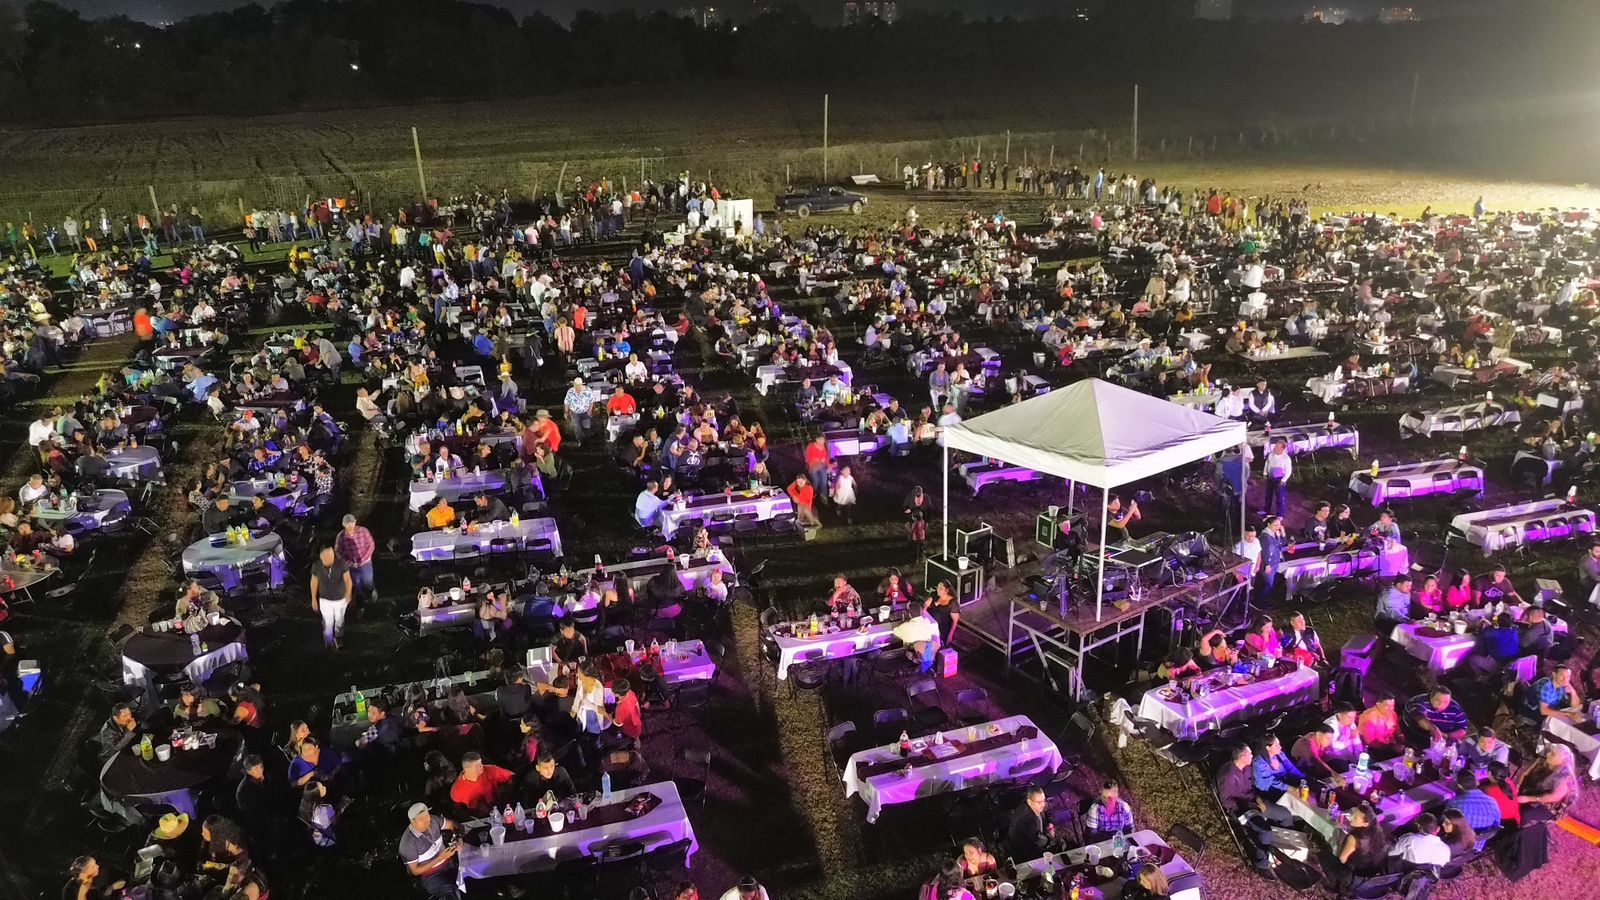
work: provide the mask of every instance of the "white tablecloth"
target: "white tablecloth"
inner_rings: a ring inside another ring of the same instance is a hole
[[[1272,428],[1271,439],[1283,438],[1287,441],[1286,448],[1291,455],[1327,449],[1349,447],[1353,453],[1359,453],[1359,432],[1353,427],[1337,423],[1330,429],[1325,423]],[[1247,440],[1253,447],[1264,448],[1268,443],[1268,436],[1264,429],[1248,431]]]
[[[1167,397],[1170,402],[1201,411],[1210,411],[1222,397],[1221,391],[1210,391],[1205,393],[1193,392]]]
[[[303,479],[288,485],[284,492],[275,494],[279,487],[275,479],[253,479],[233,482],[229,494],[230,501],[242,509],[250,510],[252,498],[259,494],[265,494],[268,503],[289,514],[294,514],[309,491],[309,483]]]
[[[1275,352],[1255,351],[1242,352],[1235,355],[1250,362],[1262,363],[1322,357],[1328,356],[1326,352],[1305,346],[1278,347]]]
[[[1458,515],[1451,522],[1451,529],[1464,535],[1468,542],[1483,549],[1485,556],[1502,549],[1545,538],[1536,530],[1531,536],[1527,531],[1527,524],[1534,522],[1544,522],[1547,529],[1551,518],[1564,518],[1574,532],[1593,532],[1595,527],[1595,512],[1586,508],[1568,509],[1563,498],[1550,498]]]
[[[504,471],[492,470],[480,473],[470,472],[461,473],[442,481],[413,481],[410,486],[409,507],[415,511],[420,511],[442,496],[453,504],[462,498],[485,492],[495,495],[505,490],[507,483]]]
[[[666,644],[662,644],[663,664],[661,674],[663,683],[673,685],[691,681],[715,679],[717,665],[700,640],[678,641],[669,654]],[[555,667],[550,661],[539,658],[540,648],[529,649],[526,665],[530,683],[550,682],[555,674]],[[615,702],[614,697],[607,688],[607,703]],[[636,653],[648,647],[648,643],[636,646]]]
[[[766,521],[778,515],[793,512],[793,503],[783,491],[774,491],[771,496],[750,496],[745,492],[735,491],[731,499],[725,498],[712,503],[697,506],[691,504],[680,510],[673,503],[662,506],[658,514],[658,522],[662,536],[670,541],[679,527],[689,520],[709,521],[715,514],[732,512],[734,516],[754,512],[759,520]]]
[[[90,531],[106,527],[108,519],[114,524],[127,518],[131,514],[132,508],[127,492],[115,489],[99,488],[92,500],[80,499],[71,510],[59,508],[44,509],[36,508],[32,517],[54,527],[63,522],[68,522],[71,531]]]
[[[1370,469],[1354,471],[1349,480],[1349,489],[1354,493],[1367,499],[1375,506],[1380,506],[1391,499],[1460,491],[1469,489],[1480,492],[1485,488],[1484,475],[1481,467],[1452,458],[1381,467],[1376,478],[1371,478]],[[1409,492],[1404,487],[1397,492],[1391,484],[1395,479],[1409,482]],[[1435,481],[1435,475],[1439,473],[1447,473],[1452,477],[1447,481]]]
[[[1543,733],[1558,742],[1569,744],[1581,761],[1580,765],[1591,780],[1600,779],[1600,740],[1586,730],[1580,725],[1560,716],[1545,717]]]
[[[867,806],[867,821],[875,823],[883,807],[961,790],[976,785],[1005,781],[1045,771],[1054,772],[1062,763],[1061,751],[1042,732],[1027,741],[1014,742],[975,754],[958,756],[913,768],[909,777],[891,771],[864,779],[857,778],[857,768],[863,763],[879,763],[901,759],[897,743],[853,753],[845,766],[843,776],[846,798],[859,793]],[[968,741],[974,735],[981,739],[989,734],[989,725],[998,725],[1003,732],[1014,734],[1020,727],[1034,725],[1026,716],[1012,716],[969,728],[950,729],[944,733],[949,741]]]
[[[1497,403],[1479,402],[1420,412],[1414,411],[1403,414],[1399,421],[1402,437],[1406,437],[1406,432],[1430,437],[1436,432],[1465,432],[1507,424],[1520,423],[1520,411]],[[1456,417],[1446,422],[1447,417]]]
[[[190,545],[183,551],[181,559],[184,571],[188,573],[205,572],[216,575],[225,588],[233,588],[241,582],[243,570],[264,564],[270,568],[272,586],[279,586],[286,575],[287,564],[282,538],[275,533],[266,532],[241,544],[219,543],[221,536],[208,536]]]
[[[765,395],[777,384],[789,381],[789,366],[761,365],[756,370],[758,392]],[[841,382],[846,385],[852,385],[852,370],[847,363],[840,361],[832,366],[838,369]],[[810,376],[802,375],[797,377],[811,377],[814,386],[820,390],[821,385],[831,373],[819,366]],[[799,384],[798,379],[794,383]]]
[[[1430,671],[1440,675],[1454,668],[1469,655],[1476,644],[1476,635],[1470,630],[1461,636],[1453,633],[1437,637],[1426,636],[1418,633],[1419,629],[1430,627],[1424,622],[1398,624],[1391,633],[1390,639],[1412,656],[1425,663]],[[1550,621],[1554,631],[1565,633],[1569,626],[1563,621],[1551,616]],[[1522,606],[1507,607],[1515,620],[1520,621],[1526,611]],[[1483,618],[1484,612],[1475,610],[1468,610],[1468,619]],[[1452,630],[1450,623],[1442,621],[1435,627],[1441,630]]]
[[[1315,669],[1301,665],[1296,671],[1268,681],[1220,689],[1188,702],[1167,700],[1159,695],[1166,687],[1159,686],[1146,692],[1140,702],[1137,716],[1161,725],[1181,740],[1194,740],[1204,734],[1272,711],[1285,709],[1316,700],[1320,694],[1320,676]]]
[[[1108,839],[1099,843],[1071,849],[1055,857],[1051,864],[1058,872],[1065,865],[1074,867],[1084,864],[1089,857],[1088,846],[1097,847],[1101,860],[1113,857],[1113,839]],[[1195,874],[1193,867],[1179,854],[1175,854],[1171,861],[1161,867],[1169,882]],[[1155,832],[1148,830],[1138,830],[1127,836],[1131,846],[1152,848],[1168,847],[1167,843]],[[1017,863],[1018,878],[1024,880],[1038,877],[1045,871],[1046,861],[1042,858]],[[1126,887],[1126,879],[1117,878],[1096,888],[1105,900],[1119,900]],[[1202,894],[1198,886],[1175,891],[1170,900],[1200,900]]]
[[[1377,806],[1379,822],[1391,831],[1410,822],[1423,812],[1442,807],[1457,794],[1452,786],[1445,782],[1429,782],[1414,785],[1383,798]],[[1296,792],[1286,790],[1277,802],[1323,837],[1331,847],[1340,834],[1339,826],[1330,819],[1326,808],[1301,800]],[[1371,765],[1374,771],[1379,772],[1403,765],[1403,758],[1397,757]]]
[[[689,857],[698,850],[698,844],[685,807],[676,787],[670,780],[614,793],[611,802],[620,802],[642,793],[652,793],[663,802],[641,818],[604,826],[584,828],[580,822],[557,834],[523,840],[508,840],[500,846],[463,846],[459,856],[461,879],[496,877],[549,871],[562,862],[589,856],[598,857],[607,845],[642,841],[646,852],[685,839],[690,840]],[[479,819],[462,824],[468,829],[485,823]]]
[[[1280,576],[1285,580],[1290,597],[1298,591],[1308,589],[1327,580],[1375,571],[1381,576],[1392,576],[1408,570],[1410,563],[1409,551],[1403,544],[1393,543],[1382,554],[1372,549],[1357,549],[1335,553],[1286,557],[1279,569]]]
[[[1546,392],[1540,392],[1537,397],[1537,405],[1555,409],[1563,415],[1584,409],[1584,399],[1582,395],[1560,396]]]
[[[159,452],[153,447],[141,446],[112,451],[106,455],[108,466],[106,474],[111,477],[148,480],[159,474],[161,467]]]
[[[203,684],[212,671],[239,660],[248,659],[248,652],[243,633],[238,640],[216,647],[210,648],[209,652],[198,656],[183,668],[184,675],[194,684]],[[144,686],[154,673],[139,661],[122,656],[123,683],[127,685]]]
[[[491,541],[501,538],[518,542],[516,549],[521,550],[521,544],[542,542],[547,538],[551,543],[550,552],[557,556],[562,556],[559,531],[555,519],[550,517],[522,518],[516,527],[508,521],[497,521],[480,525],[470,534],[464,530],[419,532],[413,536],[411,556],[419,561],[448,560],[463,552],[489,553]]]
[[[892,643],[894,639],[893,630],[896,623],[892,622],[874,623],[865,634],[853,629],[830,635],[826,634],[813,638],[802,638],[781,636],[774,638],[780,652],[776,676],[781,680],[786,679],[788,668],[795,663],[823,659],[832,659],[853,656]]]

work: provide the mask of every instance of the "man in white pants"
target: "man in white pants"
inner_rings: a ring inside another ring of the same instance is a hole
[[[323,548],[311,568],[310,593],[312,609],[322,616],[325,645],[338,650],[344,627],[345,615],[351,599],[353,590],[352,579],[348,566],[341,560],[337,560],[334,548],[330,545]]]

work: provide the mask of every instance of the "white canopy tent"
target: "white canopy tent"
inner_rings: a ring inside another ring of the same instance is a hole
[[[949,554],[949,451],[954,449],[996,459],[1068,480],[1070,505],[1072,484],[1079,482],[1102,488],[1104,510],[1111,488],[1146,478],[1246,443],[1246,424],[1198,411],[1098,379],[1087,379],[944,429],[944,555]],[[1100,619],[1104,588],[1106,517],[1102,511],[1096,619]]]

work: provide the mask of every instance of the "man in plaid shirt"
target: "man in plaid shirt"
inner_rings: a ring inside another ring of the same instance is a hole
[[[1571,675],[1569,667],[1565,665],[1557,665],[1550,674],[1534,683],[1533,688],[1538,698],[1540,714],[1544,716],[1559,716],[1575,721],[1582,719],[1582,701],[1571,681]]]
[[[341,531],[335,539],[335,549],[338,559],[344,562],[349,570],[355,591],[360,592],[365,599],[375,595],[372,562],[375,550],[375,541],[369,530],[358,524],[356,516],[348,514],[343,517]]]
[[[1092,843],[1103,840],[1119,831],[1131,832],[1133,827],[1133,816],[1131,807],[1127,802],[1120,799],[1118,785],[1112,781],[1108,781],[1103,784],[1099,799],[1089,807],[1085,817],[1085,825],[1088,830],[1087,840]]]
[[[1499,827],[1501,823],[1500,804],[1479,788],[1477,777],[1470,771],[1464,770],[1457,775],[1456,783],[1457,795],[1446,804],[1446,809],[1460,809],[1470,826],[1476,831]]]

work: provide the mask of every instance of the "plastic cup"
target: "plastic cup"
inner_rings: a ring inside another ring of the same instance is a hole
[[[170,759],[172,752],[172,746],[169,744],[160,744],[155,749],[155,755],[157,760],[165,762]]]
[[[553,832],[558,833],[562,831],[566,822],[566,817],[564,813],[560,812],[551,812],[548,817],[548,821]]]

